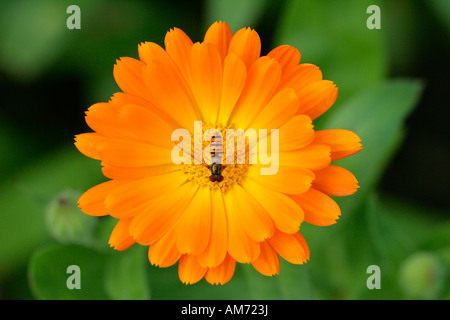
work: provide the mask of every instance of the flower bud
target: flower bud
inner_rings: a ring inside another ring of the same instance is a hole
[[[63,243],[86,243],[91,239],[94,228],[97,222],[97,220],[84,214],[77,206],[77,201],[80,196],[80,193],[72,190],[65,190],[56,196],[49,204],[46,211],[46,224],[49,231],[54,238]]]
[[[429,252],[418,252],[411,255],[401,263],[399,271],[399,285],[406,297],[412,299],[436,299],[444,288],[446,275],[444,263],[433,253]]]

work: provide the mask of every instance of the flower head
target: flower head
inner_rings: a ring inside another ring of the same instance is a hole
[[[233,34],[226,22],[216,22],[208,29],[202,42],[194,43],[182,30],[175,28],[165,35],[165,49],[152,42],[141,43],[138,48],[139,59],[121,58],[114,67],[114,77],[122,91],[113,95],[109,102],[93,104],[86,113],[86,122],[95,132],[76,135],[76,146],[84,155],[101,161],[103,173],[109,180],[90,189],[79,198],[79,206],[85,214],[96,216],[109,215],[119,220],[110,237],[110,246],[122,251],[136,243],[149,247],[148,256],[151,263],[160,267],[169,267],[178,262],[179,278],[185,283],[194,283],[204,278],[211,284],[224,284],[232,278],[236,263],[251,263],[261,274],[270,276],[279,273],[279,257],[295,264],[301,264],[309,260],[309,248],[299,229],[303,222],[324,226],[335,223],[341,213],[339,207],[330,196],[346,196],[354,193],[358,187],[354,174],[331,162],[361,151],[360,139],[353,132],[342,129],[315,131],[311,122],[332,107],[339,91],[333,82],[323,79],[319,68],[311,64],[300,64],[300,52],[291,46],[281,45],[262,57],[260,38],[255,30],[246,27]]]

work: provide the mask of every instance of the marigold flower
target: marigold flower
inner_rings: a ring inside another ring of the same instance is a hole
[[[353,173],[331,162],[361,151],[360,139],[355,133],[342,129],[314,131],[312,121],[330,108],[337,98],[338,90],[334,83],[323,79],[319,68],[311,64],[300,64],[300,52],[291,46],[281,45],[262,57],[260,38],[255,30],[244,28],[233,34],[225,22],[216,22],[207,30],[203,42],[194,43],[182,30],[174,28],[165,35],[165,49],[152,42],[141,43],[138,48],[139,60],[127,57],[119,59],[114,68],[114,77],[122,91],[113,95],[109,102],[93,104],[86,113],[86,122],[95,132],[77,135],[75,145],[84,155],[101,161],[103,174],[110,180],[93,187],[80,197],[79,205],[84,213],[94,216],[110,216],[119,219],[108,243],[117,250],[124,250],[136,243],[149,247],[148,258],[152,265],[168,267],[178,263],[180,281],[193,284],[204,277],[210,284],[224,284],[232,278],[236,263],[250,263],[263,275],[271,276],[280,273],[279,256],[293,264],[304,264],[310,257],[309,247],[298,229],[303,222],[321,226],[333,225],[340,216],[340,208],[330,196],[345,196],[353,194],[359,188]],[[200,146],[202,151],[209,145],[221,143],[220,149],[202,153],[207,156],[211,153],[211,162],[198,164],[195,152],[187,153],[187,159],[195,161],[178,164],[173,161],[174,146],[180,141],[173,141],[173,132],[181,127],[194,135],[185,146]],[[255,144],[244,139],[244,149],[234,148],[225,135],[232,129],[253,130],[267,129],[267,135],[259,135]],[[261,169],[269,167],[266,161],[250,162],[255,151],[270,143],[269,139],[277,145],[269,145],[267,155],[279,159],[275,174],[263,174]],[[208,140],[195,138],[195,124],[203,137],[211,128],[219,133]],[[219,165],[215,161],[219,155],[235,161]]]

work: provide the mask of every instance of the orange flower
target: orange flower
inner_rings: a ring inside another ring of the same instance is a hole
[[[210,284],[224,284],[232,278],[236,263],[251,263],[261,274],[269,276],[279,273],[279,256],[294,264],[301,264],[309,260],[309,248],[299,229],[302,222],[323,226],[335,223],[340,214],[340,207],[328,196],[344,196],[353,194],[359,188],[353,174],[331,162],[361,151],[360,139],[355,133],[342,129],[314,131],[312,121],[328,110],[337,98],[338,90],[333,82],[323,79],[319,68],[311,64],[300,64],[300,52],[291,46],[281,45],[262,57],[260,38],[255,30],[244,28],[233,34],[226,22],[216,22],[207,30],[203,42],[194,43],[182,30],[175,28],[165,36],[165,50],[155,43],[147,42],[138,45],[139,59],[121,58],[114,67],[114,77],[122,91],[113,95],[109,102],[93,104],[86,113],[86,122],[95,132],[77,135],[75,145],[84,155],[101,161],[103,173],[110,180],[87,190],[78,201],[83,213],[94,216],[109,215],[119,220],[110,237],[110,245],[117,250],[124,250],[136,243],[149,247],[148,256],[151,264],[167,268],[178,262],[179,277],[183,283],[195,283],[204,277]],[[258,135],[257,141],[244,140],[235,148],[225,135],[232,129],[245,131],[267,129],[267,134]],[[188,161],[178,164],[172,158],[183,144],[173,137],[177,129],[185,129],[192,134],[184,144],[183,154]],[[259,156],[256,162],[250,161],[256,153],[271,142],[266,159],[278,162],[271,174],[262,174],[270,165]],[[198,165],[198,153],[186,151],[192,146],[204,148],[220,143],[222,148],[203,153],[205,161]],[[217,129],[211,139],[205,139],[208,129]],[[233,161],[217,163],[218,156],[223,160],[226,154]]]

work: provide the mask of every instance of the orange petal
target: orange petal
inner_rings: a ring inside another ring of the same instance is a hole
[[[280,231],[276,231],[272,238],[268,239],[268,241],[274,250],[284,259],[289,262],[293,264],[302,264],[306,262],[309,258],[309,249],[305,240],[302,235],[298,232],[294,234],[287,234]]]
[[[254,120],[250,125],[251,128],[256,129],[276,129],[284,124],[295,115],[299,107],[299,101],[293,89],[287,88],[276,93],[263,109],[259,113]]]
[[[228,191],[229,192],[224,193],[224,202],[227,213],[228,231],[228,252],[232,258],[241,263],[248,263],[256,259],[260,253],[260,246],[258,242],[251,239],[244,230],[244,227],[241,222],[240,217],[242,210],[236,203],[234,194]]]
[[[314,138],[314,132],[313,128],[312,121],[308,116],[304,115],[296,115],[283,125],[279,130],[279,151],[289,151],[302,148],[306,146],[312,142]]]
[[[178,271],[179,277],[182,282],[186,284],[193,284],[201,280],[205,274],[209,269],[201,266],[193,255],[183,255],[180,259],[178,267]]]
[[[169,173],[180,170],[180,166],[172,163],[158,166],[138,167],[121,167],[106,165],[102,168],[102,173],[107,177],[111,179],[124,180],[131,180],[147,178],[147,177]]]
[[[228,49],[228,54],[233,53],[235,54],[243,61],[247,68],[249,70],[254,61],[260,56],[261,50],[261,43],[260,38],[257,32],[249,28],[244,28],[237,31],[233,36],[230,41]]]
[[[186,181],[186,176],[180,171],[153,176],[144,179],[134,180],[122,185],[109,193],[104,201],[107,208],[111,215],[115,217],[122,218],[129,217],[148,209],[152,203],[152,200],[160,195],[181,185]]]
[[[105,139],[103,136],[96,133],[83,133],[85,134],[80,134],[75,136],[75,145],[80,152],[89,157],[98,160],[100,160],[100,156],[96,148],[97,143]]]
[[[301,55],[299,50],[289,45],[281,45],[271,50],[267,55],[268,56],[278,61],[284,72],[291,67],[293,67],[299,64],[301,59]]]
[[[115,250],[122,251],[127,249],[136,243],[136,242],[129,232],[129,226],[132,219],[120,219],[113,230],[109,239],[110,248],[112,246]]]
[[[78,205],[84,213],[94,216],[103,216],[110,214],[106,210],[104,202],[107,195],[127,182],[123,181],[109,180],[111,181],[104,182],[89,189],[80,197],[78,201]]]
[[[171,141],[171,137],[173,129],[168,125],[156,114],[147,108],[137,105],[130,104],[123,107],[119,113],[118,118],[130,132],[134,134],[135,138],[147,141],[156,146],[164,148],[172,149],[175,145],[173,141]]]
[[[229,54],[225,59],[224,63],[223,78],[222,96],[221,98],[218,119],[218,123],[225,127],[228,124],[229,118],[241,94],[246,82],[247,72],[245,65],[235,54]]]
[[[264,209],[254,199],[254,198],[239,185],[236,184],[224,194],[228,217],[236,215],[241,226],[250,238],[255,241],[262,241],[272,236],[274,230],[273,221]]]
[[[144,79],[150,99],[154,105],[167,114],[178,123],[183,128],[189,129],[193,127],[193,122],[201,119],[196,106],[195,100],[190,90],[177,71],[170,64],[164,63],[158,60],[154,60],[145,67],[144,72]]]
[[[151,264],[162,268],[169,267],[173,265],[180,259],[181,255],[176,245],[176,228],[172,227],[161,239],[154,243],[149,246],[148,257]]]
[[[322,80],[322,73],[318,67],[314,65],[305,63],[291,67],[284,70],[279,84],[278,90],[286,88],[291,88],[298,92],[304,88],[311,83],[316,82]]]
[[[130,232],[139,244],[144,245],[149,245],[161,239],[164,234],[169,231],[172,226],[178,221],[194,196],[197,189],[191,184],[185,184],[177,188],[172,189],[154,198],[150,206],[139,214],[134,217],[130,226]]]
[[[115,109],[118,115],[121,108],[127,105],[131,104],[141,106],[149,110],[154,113],[160,118],[168,125],[172,128],[172,130],[179,128],[180,126],[174,119],[167,115],[165,111],[158,108],[153,104],[146,100],[140,97],[135,96],[125,93],[121,92],[117,92],[110,98],[109,104]]]
[[[279,159],[280,164],[280,168],[284,166],[293,167],[300,167],[312,170],[318,170],[322,169],[326,167],[330,164],[331,160],[330,153],[330,147],[325,145],[311,144],[301,149],[297,150],[284,152],[280,152]]]
[[[331,198],[325,194],[312,188],[306,192],[302,194],[294,195],[289,196],[295,201],[303,208],[304,214],[304,220],[305,222],[320,226],[327,226],[335,223],[339,217],[341,213],[340,209],[337,203]]]
[[[218,116],[221,97],[222,85],[222,60],[220,54],[214,45],[207,43],[197,43],[192,46],[190,54],[191,72],[191,88],[196,100],[199,109],[203,119],[208,123],[215,124]]]
[[[245,179],[242,185],[248,193],[252,195],[267,212],[273,220],[276,228],[285,233],[294,233],[298,231],[304,216],[302,209],[297,203],[287,196],[281,193],[273,191],[258,184],[250,179]]]
[[[216,188],[211,189],[211,201],[212,205],[211,226],[210,240],[208,246],[205,251],[198,255],[197,254],[197,259],[202,266],[209,267],[215,267],[221,264],[225,258],[227,253],[227,217],[223,201],[222,192]]]
[[[229,43],[233,35],[231,30],[228,24],[224,22],[220,21],[221,22],[216,22],[211,25],[207,31],[204,38],[204,43],[210,43],[215,45],[220,54],[223,62],[227,54]]]
[[[211,195],[210,188],[206,187],[200,187],[194,197],[183,213],[177,225],[177,249],[183,254],[198,254],[205,250],[210,240],[211,228]]]
[[[362,150],[361,139],[353,132],[348,130],[340,129],[331,129],[329,130],[324,130],[316,131],[314,141],[314,143],[329,145],[331,149],[331,157],[332,161],[338,160],[343,158],[357,153]]]
[[[123,126],[118,119],[118,110],[109,103],[97,103],[88,108],[85,119],[90,128],[102,135],[106,137],[132,137],[133,135],[125,128]]]
[[[333,196],[345,196],[350,195],[355,193],[359,187],[358,182],[355,177],[351,172],[346,169],[335,165],[331,165],[326,168],[315,172],[316,176],[312,187],[328,195]]]
[[[320,81],[314,82],[297,92],[300,102],[300,107],[297,114],[305,114],[309,116],[314,120],[325,112],[333,105],[337,98],[338,94],[338,89],[334,83],[325,79]]]
[[[140,60],[146,64],[150,63],[154,60],[158,60],[162,61],[166,63],[172,63],[172,61],[170,57],[167,53],[162,47],[155,43],[151,42],[143,42],[145,43],[141,43],[138,47],[138,51]]]
[[[294,194],[303,193],[309,189],[314,178],[314,174],[309,170],[302,167],[296,167],[280,166],[277,173],[273,175],[261,175],[260,166],[249,166],[247,172],[247,177],[264,186],[272,190],[283,193]]]
[[[259,272],[264,275],[268,276],[272,276],[278,274],[280,270],[280,263],[278,255],[276,251],[272,248],[268,242],[265,241],[261,243],[261,251],[260,255],[257,259],[252,262],[252,266]]]
[[[189,63],[189,53],[191,48],[193,44],[192,40],[179,28],[172,29],[166,34],[164,42],[165,44],[165,48],[169,56],[171,57],[185,81],[189,83],[190,76]]]
[[[124,92],[142,97],[147,97],[147,91],[142,80],[143,73],[144,63],[136,59],[128,57],[122,57],[121,59],[116,61],[113,72],[115,80],[117,84],[122,90]]]
[[[236,261],[228,255],[227,255],[224,260],[221,264],[215,267],[209,268],[205,276],[206,281],[207,281],[211,284],[224,284],[228,282],[232,277],[234,273],[235,269]]]
[[[173,163],[171,156],[171,150],[165,148],[161,148],[145,142],[136,140],[116,138],[107,138],[97,144],[97,150],[103,162],[108,165],[123,167],[142,167],[167,164]]]
[[[270,100],[275,92],[277,86],[281,75],[281,67],[274,59],[264,56],[255,61],[248,73],[246,84],[233,112],[231,119],[235,124],[235,127],[239,129],[247,129],[252,120],[256,117]]]

